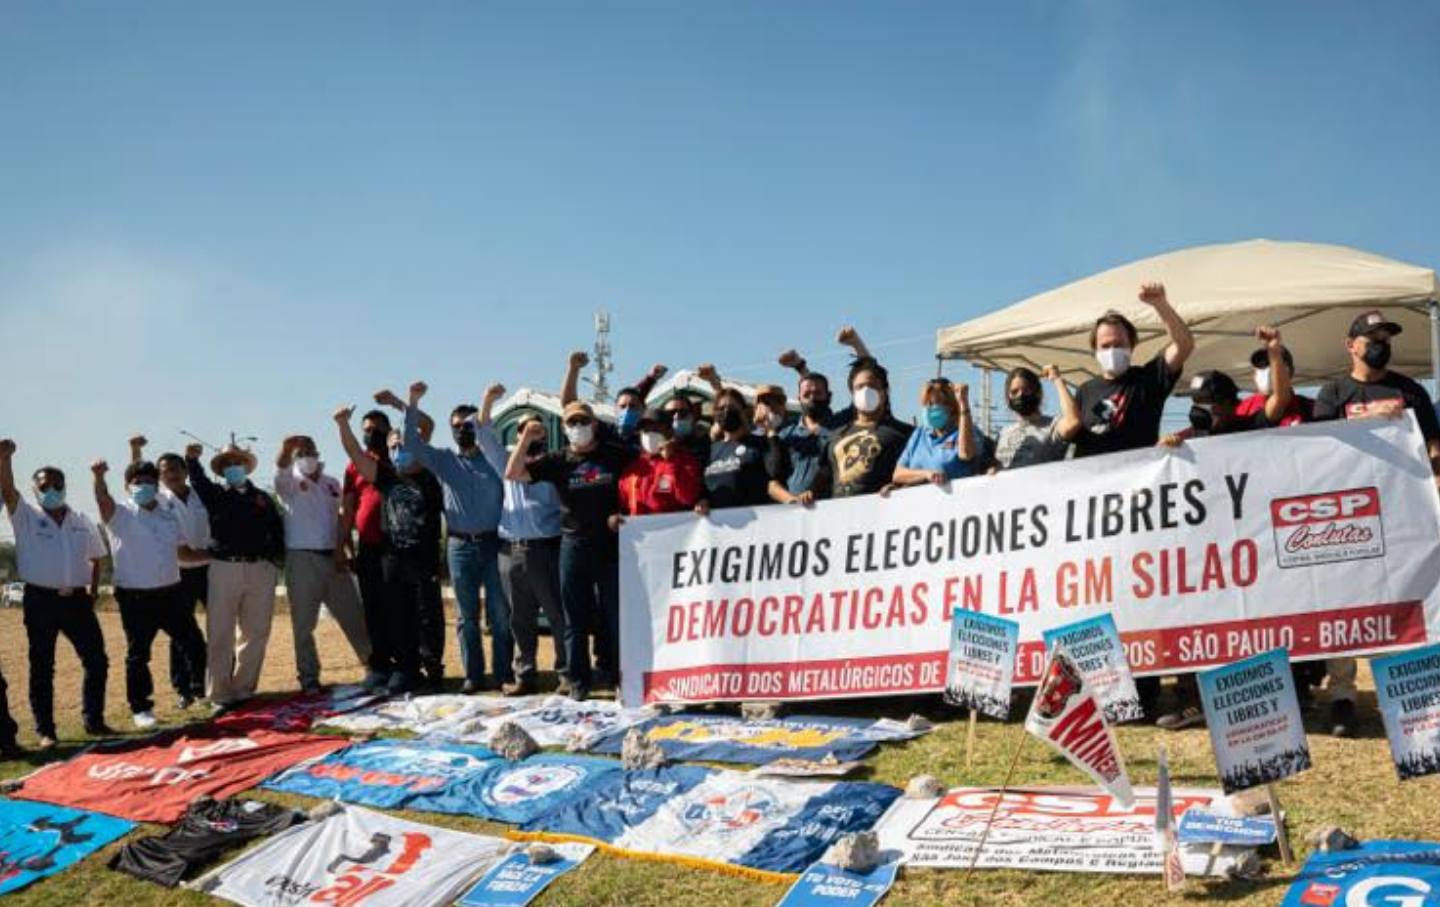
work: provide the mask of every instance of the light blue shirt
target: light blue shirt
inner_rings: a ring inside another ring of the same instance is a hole
[[[447,530],[462,533],[494,532],[499,528],[505,495],[501,475],[492,464],[496,456],[505,457],[503,445],[492,427],[476,425],[476,437],[480,451],[471,456],[465,456],[453,450],[436,448],[422,441],[419,436],[417,407],[407,407],[404,425],[404,445],[406,450],[435,475],[443,489],[443,507]]]
[[[908,469],[943,472],[949,479],[965,478],[974,474],[972,462],[960,459],[958,453],[958,429],[952,429],[942,435],[922,425],[914,430],[900,458],[899,465]]]
[[[557,488],[553,483],[543,482],[531,483],[505,480],[503,506],[499,528],[500,537],[507,540],[522,541],[559,537],[562,533],[563,507]],[[482,452],[499,475],[504,476],[509,457],[502,445],[481,444]]]

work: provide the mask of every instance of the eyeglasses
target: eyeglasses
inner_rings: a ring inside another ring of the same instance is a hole
[[[577,427],[591,424],[592,420],[587,417],[577,417],[565,421],[564,425],[571,427]]]

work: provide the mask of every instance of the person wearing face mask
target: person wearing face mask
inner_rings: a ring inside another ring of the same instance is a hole
[[[189,486],[184,456],[168,451],[156,459],[160,479],[159,504],[174,516],[180,529],[179,567],[185,611],[193,624],[196,602],[203,608],[208,594],[209,548],[211,543],[208,513],[200,499]],[[202,660],[196,673],[177,645],[169,648],[169,675],[172,688],[178,691],[176,705],[181,710],[188,709],[205,696],[205,664]],[[129,439],[131,463],[144,461],[144,448],[148,442],[142,434]]]
[[[588,697],[598,678],[619,678],[619,622],[618,537],[610,518],[619,512],[618,480],[634,456],[628,446],[613,437],[600,437],[593,409],[587,404],[572,401],[562,412],[567,447],[531,458],[528,446],[544,435],[539,422],[528,423],[509,457],[505,478],[523,482],[547,482],[555,485],[564,506],[560,555],[561,592],[564,612],[567,664],[571,680],[571,696],[579,701]],[[593,631],[596,638],[598,673],[591,668],[590,637]]]
[[[777,361],[782,367],[794,370],[799,374],[797,396],[801,410],[800,418],[781,428],[777,435],[778,444],[772,447],[769,463],[772,477],[783,487],[784,495],[775,497],[783,503],[810,505],[815,499],[814,481],[819,473],[826,443],[834,432],[850,424],[855,415],[854,408],[848,406],[837,412],[832,409],[832,396],[829,381],[825,375],[810,369],[807,361],[793,348],[780,353]],[[856,330],[847,325],[841,328],[836,338],[837,342],[851,348],[856,359],[873,358]]]
[[[0,438],[0,495],[12,524],[19,578],[24,584],[23,612],[29,659],[29,699],[41,750],[54,749],[57,737],[53,711],[55,646],[60,635],[67,637],[82,664],[82,713],[87,734],[106,737],[114,733],[103,721],[108,664],[102,634],[94,609],[105,546],[97,527],[85,515],[67,507],[65,473],[48,465],[34,472],[32,483],[37,505],[23,499],[15,486],[13,471],[14,440]],[[0,743],[13,742],[12,722],[0,715]]]
[[[1132,364],[1132,355],[1139,336],[1134,325],[1120,313],[1110,312],[1097,319],[1089,338],[1102,374],[1081,384],[1077,393],[1077,413],[1060,415],[1058,435],[1074,444],[1074,456],[1078,458],[1154,446],[1158,442],[1164,405],[1195,346],[1191,332],[1170,304],[1162,283],[1148,283],[1141,287],[1138,299],[1153,310],[1166,329],[1170,343],[1144,365]]]
[[[1271,426],[1289,426],[1314,420],[1314,401],[1293,391],[1294,362],[1291,352],[1283,346],[1278,329],[1270,326],[1259,326],[1254,334],[1264,344],[1252,353],[1250,360],[1256,392],[1241,401],[1237,411],[1238,417],[1247,418],[1258,412],[1263,412]]]
[[[1060,419],[1044,414],[1041,407],[1043,396],[1040,376],[1028,368],[1018,366],[1007,374],[1005,385],[1007,406],[1016,414],[1017,420],[1000,431],[996,443],[995,458],[998,469],[1015,469],[1064,459],[1070,446],[1059,434]],[[1062,415],[1075,420],[1078,416],[1078,408],[1074,398],[1056,366],[1046,366],[1044,375],[1054,388]]]
[[[320,691],[321,666],[314,635],[322,603],[339,625],[361,664],[368,664],[372,650],[355,581],[350,571],[340,569],[335,553],[338,546],[342,492],[342,482],[326,474],[313,438],[298,435],[285,438],[278,454],[273,485],[280,502],[286,541],[285,577],[293,635],[298,682],[303,693],[314,693]]]
[[[502,693],[509,696],[529,695],[538,691],[538,619],[542,610],[550,627],[555,656],[554,669],[558,679],[557,695],[568,695],[570,687],[564,642],[566,625],[562,606],[559,563],[563,514],[563,507],[557,488],[552,483],[526,483],[507,479],[500,528],[501,543],[500,571],[511,610],[511,627],[516,646],[515,681],[502,687]],[[528,416],[517,425],[517,438],[532,424],[538,425],[540,435],[529,442],[526,454],[536,458],[548,451],[543,423],[535,416]],[[502,475],[508,465],[508,456],[491,462]],[[489,412],[481,414],[488,422]]]
[[[771,502],[771,476],[766,460],[769,443],[764,435],[752,431],[752,417],[748,403],[740,391],[732,387],[724,387],[713,400],[714,427],[720,432],[712,441],[710,459],[704,469],[705,494],[697,506],[702,513],[711,509],[761,505]],[[762,403],[757,409],[758,421],[770,422],[769,407]],[[776,429],[767,426],[772,435]]]
[[[405,420],[404,449],[435,476],[443,488],[447,561],[459,613],[458,639],[465,678],[462,692],[475,693],[513,683],[513,645],[510,609],[500,577],[499,560],[499,528],[504,498],[503,477],[493,464],[506,456],[500,438],[480,409],[470,404],[457,405],[450,414],[450,426],[457,450],[442,449],[426,443],[419,435],[419,402],[428,389],[424,381],[411,383]],[[487,680],[480,615],[482,585],[485,605],[491,631],[491,680]],[[498,383],[487,389],[485,414],[505,390]]]
[[[1347,375],[1322,386],[1315,401],[1314,416],[1317,421],[1365,418],[1399,418],[1406,409],[1413,411],[1425,442],[1433,471],[1440,475],[1440,426],[1430,396],[1417,382],[1388,368],[1392,353],[1391,341],[1403,331],[1400,325],[1388,320],[1379,310],[1370,310],[1356,317],[1349,328],[1346,345],[1351,361],[1351,370]],[[1334,658],[1326,660],[1327,688],[1331,705],[1330,718],[1332,736],[1349,737],[1355,728],[1356,662],[1355,658]]]
[[[705,492],[701,466],[686,447],[676,436],[673,423],[663,412],[648,409],[640,424],[641,455],[632,460],[622,474],[619,487],[621,513],[627,516],[676,512],[692,509]]]
[[[912,434],[912,427],[893,418],[889,397],[888,372],[872,359],[860,359],[851,366],[848,381],[855,413],[851,422],[831,435],[823,453],[820,468],[814,483],[817,496],[838,498],[878,493],[891,481],[900,458]]]
[[[196,624],[180,581],[179,555],[182,539],[180,524],[172,511],[161,507],[158,494],[159,469],[147,461],[129,463],[124,472],[127,499],[117,502],[110,496],[105,477],[109,466],[101,459],[92,465],[96,503],[111,548],[114,590],[127,645],[125,664],[126,695],[135,727],[144,730],[156,726],[153,697],[154,687],[149,665],[153,641],[162,630],[185,663],[185,677],[203,677],[206,658],[205,641]],[[191,691],[176,689],[182,697]]]
[[[645,402],[656,384],[669,371],[664,364],[655,364],[638,382],[623,388],[616,394],[616,421],[614,426],[598,421],[596,431],[603,438],[614,436],[631,448],[632,453],[639,453],[638,423],[645,409]],[[579,400],[578,389],[580,372],[589,362],[589,356],[582,351],[571,352],[567,362],[567,370],[563,380],[560,400],[562,408]]]
[[[697,463],[709,463],[711,439],[701,422],[699,409],[695,400],[685,393],[677,393],[665,402],[663,409],[665,416],[671,420],[674,439],[688,450]]]
[[[185,454],[191,487],[204,503],[209,516],[212,540],[207,607],[208,694],[216,711],[224,711],[254,695],[258,684],[273,617],[277,568],[285,549],[283,520],[272,498],[248,479],[258,464],[255,455],[231,442],[210,460],[211,470],[224,480],[219,485],[206,475],[200,461],[202,449],[197,443],[187,447]]]
[[[879,492],[885,496],[894,488],[930,483],[944,487],[952,480],[975,476],[977,445],[968,398],[968,385],[954,385],[946,378],[938,377],[927,382],[920,395],[924,423],[914,429],[893,471],[891,482]]]
[[[385,541],[383,518],[384,495],[351,461],[346,465],[343,482],[338,536],[335,556],[337,571],[343,573],[353,569],[367,626],[367,635],[371,640],[371,662],[363,684],[368,688],[377,690],[389,684],[389,662],[376,662],[374,650],[375,638],[369,615],[382,612],[391,607],[389,591],[384,581],[383,564]],[[392,431],[390,419],[385,412],[375,409],[362,415],[360,440],[365,457],[378,461],[388,461],[390,457],[387,440]],[[383,391],[375,397],[394,398],[390,392]]]

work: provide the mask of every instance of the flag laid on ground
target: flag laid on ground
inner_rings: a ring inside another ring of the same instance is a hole
[[[498,696],[475,696],[444,694],[393,699],[321,721],[321,725],[354,733],[385,731],[404,731],[420,735],[534,707],[544,700],[539,696],[509,698]]]
[[[542,864],[533,864],[526,853],[512,853],[493,867],[459,901],[456,907],[524,907],[560,876],[579,866],[595,849],[593,845],[574,843],[562,843],[553,845],[560,859]]]
[[[1151,787],[1135,790],[1135,803],[1127,808],[1110,795],[1088,788],[1043,787],[1001,790],[990,788],[957,788],[936,799],[898,799],[876,827],[882,851],[901,850],[906,866],[966,869],[974,859],[993,810],[994,820],[975,865],[979,867],[1053,871],[1160,875],[1163,869],[1160,852],[1154,846],[1158,792]],[[1209,845],[1180,845],[1186,873],[1193,876],[1224,876],[1249,850],[1227,846],[1213,856]],[[1178,815],[1193,807],[1229,814],[1230,805],[1219,790],[1173,789],[1172,813]]]
[[[416,795],[442,792],[458,781],[478,774],[499,757],[484,747],[424,740],[379,739],[359,743],[320,759],[294,766],[263,784],[266,789],[380,807],[405,807]]]
[[[1001,720],[1008,719],[1020,625],[1013,621],[956,607],[953,611],[944,698],[950,704]]]
[[[799,873],[816,861],[841,834],[870,828],[901,792],[886,785],[842,782],[796,782],[686,765],[611,775],[587,794],[527,824],[524,829],[541,837],[579,838],[596,841],[621,852],[664,856],[684,861],[742,867],[761,877]]]
[[[56,874],[131,831],[135,826],[133,822],[87,811],[37,803],[0,799],[0,895],[16,891],[40,879]]]
[[[1287,650],[1277,649],[1232,664],[1201,672],[1197,676],[1202,703],[1222,785],[1227,794],[1287,778],[1311,767],[1311,757],[1302,721]]]
[[[897,861],[884,862],[867,873],[852,872],[822,863],[817,863],[808,868],[788,891],[777,907],[826,907],[830,905],[846,905],[850,907],[871,907],[883,897],[894,883],[899,867]]]
[[[197,890],[250,907],[290,907],[302,904],[329,904],[338,907],[444,907],[502,858],[509,845],[502,839],[453,831],[406,820],[355,806],[339,806],[332,815],[293,827],[197,881]]]
[[[575,749],[586,749],[609,734],[622,734],[629,728],[655,716],[652,710],[626,708],[615,702],[603,700],[576,701],[563,696],[550,696],[534,707],[487,717],[469,717],[432,726],[428,735],[485,743],[499,726],[507,721],[517,724],[543,747],[565,746]]]
[[[619,761],[585,756],[541,753],[516,762],[497,759],[439,789],[415,794],[405,801],[406,808],[441,813],[466,815],[513,824],[523,824],[576,798],[585,798],[609,776],[620,774],[622,770]]]
[[[1047,649],[1059,647],[1064,649],[1102,705],[1107,722],[1112,725],[1140,719],[1143,713],[1136,685],[1113,616],[1106,613],[1088,619],[1044,631],[1043,636]]]
[[[308,732],[315,723],[371,705],[384,697],[356,685],[340,686],[314,693],[301,693],[286,697],[255,700],[224,714],[214,721],[215,725],[235,730],[264,729],[294,732]]]
[[[1168,892],[1178,892],[1184,888],[1185,874],[1176,831],[1176,819],[1172,794],[1167,751],[1162,745],[1159,750],[1158,763],[1157,798],[1155,812],[1156,846],[1161,855],[1164,878]]]
[[[805,716],[750,720],[732,716],[683,713],[652,718],[638,725],[647,738],[659,745],[670,760],[762,764],[781,758],[819,760],[830,754],[843,762],[862,758],[877,746],[876,738],[868,735],[876,724],[874,720]],[[622,751],[624,730],[609,735],[592,747],[592,752],[618,754]]]
[[[1307,861],[1281,903],[1282,907],[1430,907],[1440,901],[1440,844],[1397,840],[1376,840],[1361,843],[1357,849],[1315,853]]]
[[[213,800],[204,797],[192,804],[176,826],[164,834],[145,836],[124,845],[109,862],[110,868],[172,888],[227,851],[256,838],[282,831],[304,820],[304,814],[276,804],[246,799]]]
[[[255,787],[266,777],[308,759],[321,757],[350,745],[347,740],[327,736],[292,734],[259,729],[241,733],[222,728],[206,727],[164,733],[141,739],[99,744],[65,762],[48,765],[27,777],[13,795],[19,797],[98,811],[137,821],[172,823],[179,820],[192,800],[202,796],[224,798]]]
[[[1400,781],[1440,772],[1440,644],[1371,660],[1378,704],[1382,715],[1394,762]]]
[[[1066,652],[1061,649],[1051,651],[1024,727],[1062,754],[1124,805],[1131,805],[1133,798],[1123,759],[1099,702]]]

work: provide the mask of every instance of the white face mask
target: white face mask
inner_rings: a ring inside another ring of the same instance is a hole
[[[772,412],[768,414],[760,428],[775,431],[783,427],[785,420],[784,413]]]
[[[869,386],[862,386],[853,393],[852,398],[856,409],[864,413],[872,413],[880,408],[882,401],[882,396],[879,390]]]
[[[648,431],[642,433],[640,438],[642,450],[646,453],[653,455],[657,453],[662,449],[666,442],[665,436],[659,432],[652,432]]]
[[[1104,372],[1112,374],[1119,374],[1124,372],[1129,368],[1131,359],[1131,349],[1121,347],[1111,347],[1097,350],[1095,355],[1098,362]]]
[[[296,458],[294,462],[294,469],[297,476],[303,477],[307,477],[315,473],[319,466],[319,462],[318,457],[308,456]]]
[[[584,424],[582,425],[565,425],[564,430],[568,442],[575,447],[586,447],[593,438],[594,429],[592,424]]]
[[[1267,367],[1266,369],[1258,369],[1254,371],[1254,383],[1258,393],[1267,396],[1272,392],[1272,388],[1270,371]]]

